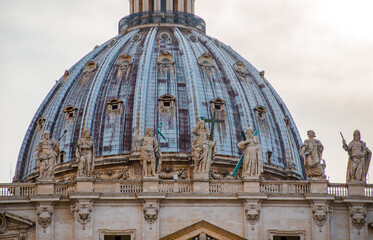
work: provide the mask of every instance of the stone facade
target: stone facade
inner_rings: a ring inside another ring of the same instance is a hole
[[[303,240],[319,239],[344,240],[367,240],[373,238],[373,185],[362,185],[358,194],[356,185],[332,184],[324,180],[314,181],[211,181],[166,180],[150,179],[142,181],[121,180],[108,182],[98,180],[94,181],[88,179],[70,183],[71,187],[58,183],[24,184],[1,184],[0,207],[0,239],[27,239],[32,240],[53,239],[57,240],[84,239],[104,240],[111,236],[131,236],[130,240],[179,239],[194,239],[203,233],[213,239],[276,239],[281,236],[285,237],[296,236]],[[250,192],[243,191],[250,188]],[[349,191],[355,194],[349,195]]]

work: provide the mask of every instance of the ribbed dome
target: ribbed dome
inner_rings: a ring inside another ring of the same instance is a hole
[[[84,129],[90,129],[94,140],[96,163],[104,162],[108,164],[122,160],[124,163],[136,158],[134,152],[138,146],[137,137],[144,135],[146,126],[156,129],[162,123],[162,131],[168,141],[160,140],[162,149],[167,161],[172,162],[178,160],[191,163],[190,159],[191,145],[193,138],[192,130],[200,117],[211,118],[215,111],[219,119],[223,119],[226,123],[218,123],[215,132],[217,143],[217,153],[214,164],[222,164],[233,168],[242,152],[236,145],[241,139],[240,132],[250,126],[259,132],[259,138],[262,146],[265,171],[285,176],[287,171],[294,178],[303,178],[303,163],[299,156],[300,136],[288,110],[279,96],[264,77],[264,72],[260,72],[230,47],[207,35],[202,30],[187,24],[174,26],[148,26],[129,28],[122,27],[120,35],[97,47],[66,72],[49,93],[35,115],[26,134],[19,155],[15,180],[23,180],[33,174],[35,161],[34,152],[44,130],[49,130],[53,139],[57,140],[67,131],[60,143],[61,155],[61,164],[75,161],[75,151],[78,139]]]

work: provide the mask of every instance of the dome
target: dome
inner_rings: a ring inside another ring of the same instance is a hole
[[[138,150],[140,137],[144,135],[146,127],[159,128],[167,140],[158,137],[166,166],[185,166],[188,170],[193,168],[190,155],[193,138],[192,130],[200,118],[212,118],[214,114],[221,121],[216,124],[214,134],[217,144],[217,151],[213,164],[216,168],[232,170],[243,152],[236,145],[242,140],[240,132],[249,126],[258,131],[258,135],[262,148],[265,174],[266,178],[299,179],[304,178],[304,169],[302,160],[299,154],[301,139],[290,113],[284,103],[265,77],[264,71],[259,71],[230,47],[216,39],[205,34],[205,22],[193,14],[194,6],[188,6],[189,11],[179,11],[183,6],[178,6],[176,10],[149,8],[135,11],[131,6],[131,15],[122,19],[119,24],[119,34],[93,50],[67,71],[48,94],[33,118],[24,139],[18,158],[15,181],[32,181],[35,177],[35,149],[41,138],[44,131],[49,130],[52,138],[59,142],[61,153],[55,169],[56,174],[64,175],[76,170],[75,157],[77,142],[85,129],[91,130],[95,148],[95,160],[98,167],[115,166],[121,164],[139,166]]]

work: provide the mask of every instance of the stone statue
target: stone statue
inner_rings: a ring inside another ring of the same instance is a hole
[[[82,136],[78,141],[76,151],[76,159],[78,163],[78,176],[83,177],[88,177],[93,176],[94,166],[94,145],[93,141],[91,137],[91,131],[89,130],[84,130],[82,134]]]
[[[356,130],[353,135],[353,140],[347,145],[344,139],[343,142],[343,147],[349,154],[349,158],[347,172],[346,181],[349,182],[353,181],[366,182],[366,178],[369,167],[370,162],[372,153],[371,152],[366,145],[366,143],[360,140],[361,136],[360,131]]]
[[[209,137],[210,133],[206,128],[205,121],[203,120],[198,120],[198,121],[195,128],[194,128],[192,132],[195,136],[195,140],[192,143],[192,149],[191,154],[194,161],[195,166],[194,169],[195,172],[206,172],[207,170],[207,162],[209,147]],[[216,152],[216,140],[214,139],[211,144],[213,144],[212,154],[212,159]]]
[[[39,177],[42,178],[53,178],[54,176],[53,169],[57,161],[59,154],[60,150],[59,149],[59,143],[58,143],[52,139],[50,139],[50,133],[49,131],[45,131],[43,135],[43,138],[38,144],[35,151],[36,167],[40,169],[40,173]]]
[[[161,153],[157,139],[153,136],[153,132],[154,132],[153,128],[148,127],[145,131],[145,136],[141,138],[142,140],[142,145],[140,149],[140,158],[142,166],[144,171],[145,177],[150,177],[155,175],[155,163],[157,156],[159,160],[159,164],[158,169],[160,169],[161,161]]]
[[[252,128],[248,127],[246,131],[247,139],[238,143],[238,147],[242,149],[244,149],[243,166],[242,171],[242,177],[245,179],[249,178],[259,178],[259,177],[263,171],[262,152],[261,145],[257,136],[254,136],[254,132]]]
[[[304,142],[300,149],[300,153],[303,158],[304,156],[305,166],[305,170],[308,177],[325,177],[324,168],[323,164],[322,163],[322,156],[324,148],[320,141],[314,138],[316,137],[314,130],[310,130],[307,132],[308,138]]]

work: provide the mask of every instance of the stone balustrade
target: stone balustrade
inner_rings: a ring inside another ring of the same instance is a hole
[[[106,194],[133,194],[145,192],[172,193],[209,193],[214,194],[227,193],[232,194],[245,192],[245,183],[250,184],[257,182],[258,186],[257,190],[246,192],[268,194],[297,194],[299,195],[313,193],[318,193],[317,190],[312,191],[312,184],[320,184],[320,182],[304,181],[241,181],[237,180],[225,181],[218,181],[214,180],[210,181],[186,180],[166,180],[152,179],[146,181],[154,184],[144,184],[144,181],[138,180],[110,181],[87,181],[82,186],[80,182],[64,183],[14,183],[0,184],[0,198],[19,197],[26,197],[41,194],[52,194],[65,196],[76,192],[81,192],[81,186],[88,187],[84,192],[92,192]],[[362,190],[360,194],[354,190],[354,194],[350,193],[351,184],[343,184],[329,183],[324,181],[327,190],[321,193],[331,195],[342,198],[352,195],[358,195],[368,197],[373,197],[373,185],[358,185]],[[145,188],[151,185],[151,190]],[[357,188],[355,183],[352,187]]]

